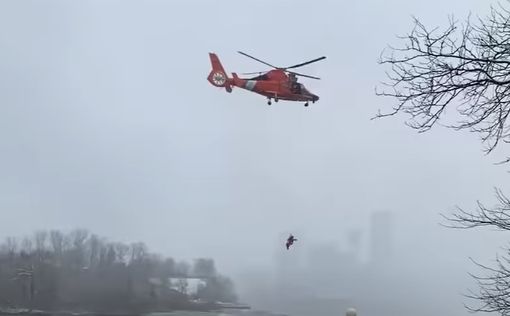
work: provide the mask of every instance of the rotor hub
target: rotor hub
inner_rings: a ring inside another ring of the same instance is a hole
[[[222,72],[214,72],[212,76],[212,80],[213,84],[220,87],[224,85],[226,82],[226,75]]]

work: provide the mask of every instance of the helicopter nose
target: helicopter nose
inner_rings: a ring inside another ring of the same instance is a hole
[[[313,95],[313,100],[314,102],[319,100],[319,97],[317,95]]]

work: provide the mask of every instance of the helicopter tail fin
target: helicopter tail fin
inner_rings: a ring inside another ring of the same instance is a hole
[[[231,80],[227,75],[217,55],[213,53],[209,53],[212,69],[207,78],[208,81],[213,85],[217,87],[224,87],[228,93],[232,91]]]

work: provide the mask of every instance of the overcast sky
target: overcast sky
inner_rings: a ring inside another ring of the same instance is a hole
[[[460,0],[319,1],[275,0],[254,1],[59,1],[0,1],[0,238],[23,235],[37,229],[82,227],[113,240],[146,242],[152,250],[179,258],[214,256],[221,270],[272,265],[289,231],[299,234],[300,243],[344,242],[348,227],[368,225],[366,215],[375,210],[391,210],[397,213],[403,251],[421,247],[427,256],[437,252],[470,266],[466,256],[492,257],[505,236],[493,232],[483,236],[497,242],[487,245],[476,232],[450,231],[438,227],[439,215],[455,206],[474,207],[477,199],[493,205],[493,186],[508,188],[505,167],[494,166],[497,156],[484,156],[477,135],[439,128],[422,135],[404,126],[405,115],[371,122],[379,107],[389,109],[393,102],[375,96],[374,89],[384,77],[384,69],[376,63],[382,49],[411,28],[411,15],[417,15],[429,26],[445,25],[451,12],[462,19],[470,12],[482,14],[488,10],[490,1]],[[282,67],[324,55],[328,59],[298,70],[323,78],[319,81],[299,79],[322,100],[306,108],[301,103],[279,102],[269,107],[263,97],[236,88],[230,95],[205,81],[210,69],[208,53],[216,51],[228,73],[269,70],[265,66],[236,53],[238,49]]]

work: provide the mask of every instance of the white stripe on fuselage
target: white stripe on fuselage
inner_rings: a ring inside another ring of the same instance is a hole
[[[245,88],[249,90],[253,90],[256,84],[256,81],[254,80],[247,80],[245,84]]]

